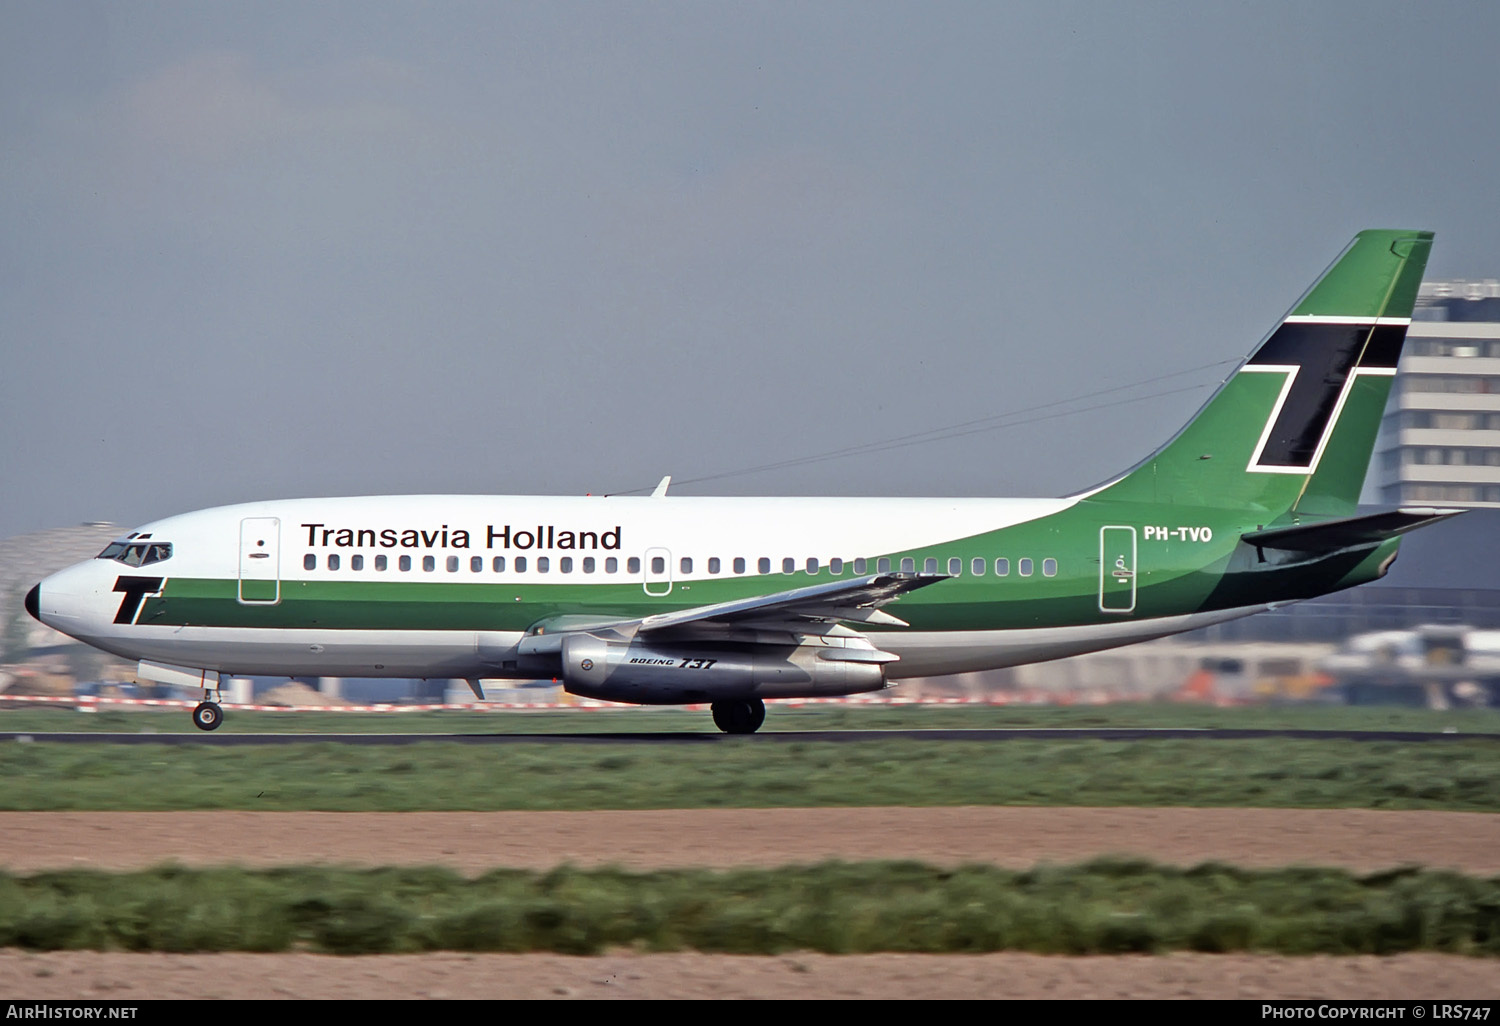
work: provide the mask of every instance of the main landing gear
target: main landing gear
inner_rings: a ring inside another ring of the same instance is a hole
[[[751,734],[758,730],[764,721],[766,713],[764,702],[757,698],[716,702],[711,705],[713,720],[722,732],[732,734]]]
[[[205,699],[192,710],[192,718],[194,726],[201,730],[212,731],[218,728],[223,720],[223,712],[221,706],[216,701],[219,697],[217,688],[212,689],[205,687],[203,694]]]

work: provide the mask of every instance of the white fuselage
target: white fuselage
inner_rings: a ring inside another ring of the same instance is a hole
[[[423,677],[528,677],[538,666],[517,654],[529,606],[541,589],[564,596],[577,610],[619,615],[711,601],[713,590],[734,579],[756,579],[766,591],[798,587],[838,565],[842,573],[875,571],[874,554],[948,545],[966,574],[977,559],[989,568],[995,556],[978,540],[994,531],[1049,516],[1070,507],[1077,499],[904,499],[410,496],[284,500],[236,505],[176,516],[145,525],[128,538],[171,543],[170,558],[134,568],[109,559],[93,559],[48,578],[40,587],[41,619],[67,634],[126,658],[233,674]],[[991,629],[919,629],[882,632],[879,645],[900,658],[885,669],[889,679],[970,671],[1048,659],[1173,633],[1256,611],[1247,609],[1065,627],[1044,625]],[[483,585],[483,602],[505,614],[491,622],[445,623],[441,612],[423,606],[421,624],[365,627],[341,618],[338,606],[359,607],[363,590],[377,585],[384,598],[423,585]],[[169,580],[232,590],[239,622],[226,622],[220,613],[153,624],[150,601]],[[274,621],[273,610],[315,593],[324,597],[293,623]],[[127,575],[162,585],[133,598],[119,591]]]

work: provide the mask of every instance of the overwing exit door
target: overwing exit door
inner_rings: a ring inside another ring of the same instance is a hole
[[[670,551],[664,548],[654,547],[646,550],[645,555],[643,582],[645,593],[657,597],[665,596],[671,592],[673,584]]]

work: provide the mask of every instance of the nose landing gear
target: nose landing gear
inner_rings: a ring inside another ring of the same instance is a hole
[[[223,720],[223,712],[221,707],[218,703],[220,696],[217,687],[203,687],[203,700],[192,710],[192,718],[194,726],[201,730],[212,731],[218,728]]]

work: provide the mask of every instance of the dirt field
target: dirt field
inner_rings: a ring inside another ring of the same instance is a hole
[[[1010,866],[1077,861],[1105,853],[1140,855],[1182,865],[1218,859],[1248,865],[1322,864],[1363,870],[1417,863],[1487,875],[1500,873],[1500,816],[1468,813],[1317,810],[984,808],[936,809],[810,809],[555,813],[0,813],[0,864],[17,871],[68,866],[126,869],[173,861],[188,865],[235,863],[446,864],[470,873],[494,866],[619,865],[634,867],[778,865],[831,859],[910,858],[941,864],[987,862]],[[119,1000],[179,997],[451,998],[954,998],[1111,997],[1492,999],[1500,995],[1500,962],[1429,955],[1342,959],[1178,954],[1161,957],[1062,958],[1014,954],[948,957],[896,955],[837,957],[808,954],[770,958],[616,953],[598,958],[450,954],[342,959],[310,955],[130,955],[118,953],[0,953],[0,995],[27,998],[95,997]]]

